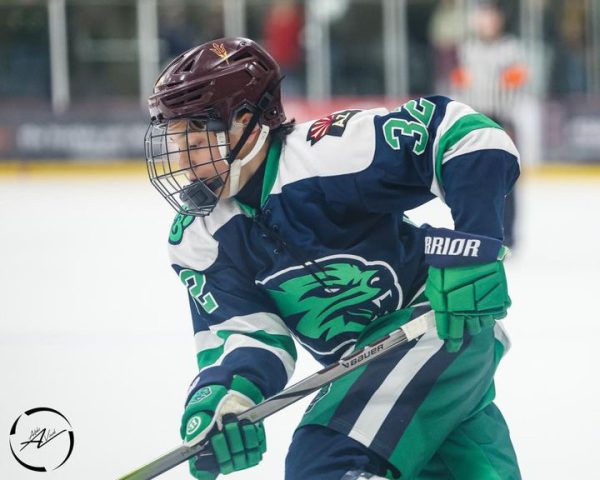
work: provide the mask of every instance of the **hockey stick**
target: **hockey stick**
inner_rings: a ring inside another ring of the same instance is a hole
[[[397,347],[406,343],[424,334],[435,326],[434,312],[430,311],[410,321],[377,341],[347,356],[343,357],[337,362],[313,374],[249,409],[237,416],[238,420],[247,420],[253,423],[257,422],[271,415],[314,392],[318,389]],[[198,454],[207,447],[208,440],[202,440],[191,446],[183,445],[130,473],[117,480],[149,480],[182,463],[186,460]]]

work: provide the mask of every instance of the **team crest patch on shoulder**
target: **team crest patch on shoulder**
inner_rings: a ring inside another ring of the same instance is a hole
[[[346,110],[334,113],[333,113],[314,122],[309,128],[306,140],[310,142],[312,146],[319,141],[326,135],[341,137],[345,130],[348,123],[353,116],[362,110]]]

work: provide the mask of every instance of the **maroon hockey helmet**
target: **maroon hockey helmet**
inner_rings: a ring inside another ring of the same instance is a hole
[[[149,98],[149,109],[152,120],[159,122],[176,118],[203,116],[223,121],[229,129],[236,114],[245,109],[259,114],[258,122],[273,129],[285,122],[285,115],[282,107],[280,90],[281,72],[278,64],[268,52],[254,41],[246,38],[222,38],[198,46],[185,52],[173,60],[160,75],[155,85],[153,94]]]
[[[268,131],[277,128],[285,121],[280,92],[281,73],[278,64],[263,48],[253,41],[245,38],[224,38],[205,43],[181,54],[170,63],[160,75],[149,98],[151,121],[145,137],[146,158],[150,182],[179,213],[201,216],[208,215],[215,208],[233,167],[236,173],[230,177],[238,179],[242,160],[236,160],[257,124],[261,125],[262,138],[264,142]],[[252,114],[235,145],[231,145],[229,131],[238,115],[247,112]],[[197,134],[204,132],[203,141],[198,141]]]

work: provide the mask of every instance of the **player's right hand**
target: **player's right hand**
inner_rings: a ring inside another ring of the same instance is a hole
[[[263,397],[257,387],[243,377],[234,376],[230,390],[221,385],[212,385],[199,388],[191,397],[183,414],[180,433],[186,444],[193,445],[208,438],[213,455],[199,455],[189,460],[190,473],[198,480],[215,480],[219,473],[225,474],[252,467],[260,462],[266,449],[266,440],[262,421],[255,424],[245,421],[238,421],[236,415],[262,401]]]

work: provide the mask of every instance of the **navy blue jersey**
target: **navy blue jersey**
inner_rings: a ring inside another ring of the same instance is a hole
[[[410,223],[403,213],[438,197],[450,207],[457,231],[502,239],[503,201],[519,174],[518,152],[510,139],[498,125],[461,103],[442,97],[429,97],[410,101],[392,113],[384,109],[340,111],[313,122],[297,125],[283,143],[273,140],[267,156],[260,208],[254,210],[234,199],[222,199],[209,217],[177,216],[169,240],[172,265],[189,292],[200,372],[195,387],[211,384],[229,385],[233,374],[240,374],[256,384],[267,397],[282,389],[292,374],[296,357],[296,342],[308,350],[320,363],[329,364],[353,346],[359,334],[375,319],[407,305],[422,292],[428,268],[424,260],[424,230]]]

